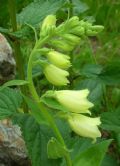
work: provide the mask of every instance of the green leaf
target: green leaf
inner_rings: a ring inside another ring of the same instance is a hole
[[[120,60],[117,59],[116,61],[116,59],[110,63],[105,67],[103,71],[100,75],[100,78],[105,84],[110,85],[119,85],[120,83]]]
[[[28,152],[29,157],[30,157],[32,164],[32,166],[44,166],[42,165],[49,166],[59,166],[60,164],[60,160],[56,160],[48,159],[47,154],[47,143],[49,140],[53,135],[53,134],[49,128],[47,126],[39,125],[33,117],[29,115],[23,114],[17,114],[19,115],[15,116],[13,120],[15,124],[18,124],[21,128],[22,134],[25,141]]]
[[[94,64],[87,64],[85,65],[84,65],[80,73],[85,76],[90,77],[97,77],[102,71],[102,66]]]
[[[49,141],[47,147],[47,153],[49,158],[55,159],[64,157],[67,153],[68,150],[63,147],[57,140],[56,138],[52,137]]]
[[[110,112],[106,112],[101,114],[101,120],[102,122],[101,127],[106,130],[118,132],[120,133],[120,108],[117,109],[117,110]]]
[[[91,141],[91,139],[87,138],[80,137],[78,136],[74,136],[72,132],[71,134],[69,133],[70,134],[66,137],[64,137],[64,139],[68,148],[69,148],[71,153],[70,152],[71,158],[73,161],[78,155],[79,154],[80,154],[86,150],[93,145]],[[66,164],[64,160],[61,166],[66,166]],[[67,130],[66,133],[68,132]]]
[[[2,27],[0,27],[0,32],[5,34],[9,34],[9,30]]]
[[[83,1],[77,0],[73,0],[75,1],[72,1],[73,6],[73,10],[74,14],[80,14],[84,12],[89,9],[89,8],[86,3],[81,2]]]
[[[97,144],[96,144],[89,148],[85,151],[76,157],[74,161],[74,166],[78,166],[82,165],[87,166],[100,166],[101,163],[104,157],[108,147],[111,142],[111,140],[106,140],[108,141],[103,141]]]
[[[88,78],[90,79],[85,79],[81,81],[78,81],[75,86],[75,89],[79,90],[84,89],[89,89],[90,93],[88,99],[89,97],[89,100],[95,104],[95,107],[97,104],[97,107],[100,103],[103,96],[103,87],[104,85],[102,81],[97,78]]]
[[[11,80],[7,82],[0,87],[0,90],[2,90],[7,87],[12,86],[19,86],[23,85],[28,84],[28,81],[22,80]]]
[[[23,96],[30,110],[31,115],[34,117],[39,124],[47,124],[48,126],[48,124],[45,120],[42,114],[41,113],[41,112],[38,107],[36,103],[26,96]]]
[[[41,98],[41,101],[49,107],[54,109],[64,111],[62,112],[67,112],[69,111],[56,100],[53,98],[47,97],[43,95]]]
[[[66,137],[65,139],[66,143],[69,148],[70,150],[71,148],[71,155],[72,159],[75,159],[77,155],[83,152],[88,149],[88,148],[92,146],[92,142],[91,139],[77,136],[74,136],[70,137],[70,133],[69,132],[69,137]]]
[[[119,166],[119,164],[117,160],[115,160],[117,159],[112,157],[114,156],[110,155],[107,154],[104,159],[102,163],[101,162],[101,166]]]
[[[5,88],[7,89],[2,89],[4,90],[0,91],[0,119],[2,119],[10,117],[16,114],[17,113],[17,109],[19,108],[22,101],[22,97],[21,97],[20,93],[12,89],[8,88]]]
[[[0,25],[6,27],[4,26],[8,26],[9,17],[8,12],[8,6],[5,0],[0,0]]]
[[[33,25],[39,24],[44,18],[46,16],[50,14],[54,14],[63,4],[63,0],[55,1],[56,0],[43,1],[39,0],[41,1],[34,2],[29,4],[28,6],[24,8],[20,14],[19,13],[17,19],[19,24],[23,24],[27,23]]]

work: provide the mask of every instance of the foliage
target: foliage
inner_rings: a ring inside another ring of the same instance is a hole
[[[21,25],[27,23],[33,25],[39,24],[43,19],[43,18],[49,14],[53,14],[62,6],[63,2],[62,0],[58,1],[52,0],[48,1],[44,1],[40,0],[40,1],[30,3],[27,7],[26,6],[20,14],[18,14],[18,23]],[[34,17],[35,16],[37,17]]]
[[[51,160],[53,159],[48,159],[47,154],[47,148],[45,148],[47,145],[48,140],[51,138],[52,134],[52,133],[48,127],[40,125],[36,122],[34,118],[28,115],[18,114],[18,115],[14,117],[14,123],[19,124],[19,125],[21,128],[23,137],[26,143],[27,149],[28,149],[28,153],[31,159],[32,163],[33,166],[46,165],[50,166],[59,165],[59,162],[61,161]]]
[[[13,116],[18,112],[18,108],[20,107],[22,100],[20,93],[12,89],[7,88],[0,91],[0,119],[8,118]]]
[[[80,154],[80,155],[76,157],[75,161],[75,165],[78,166],[82,164],[84,164],[86,166],[98,166],[100,165],[105,153],[108,146],[110,142],[110,139],[109,141],[105,141],[100,143],[97,145],[95,145],[88,149],[84,152]]]

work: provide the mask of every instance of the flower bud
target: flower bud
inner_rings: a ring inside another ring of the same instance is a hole
[[[66,41],[62,40],[52,40],[50,44],[57,49],[61,51],[63,51],[68,52],[73,50],[74,48],[74,46],[67,43]]]
[[[68,20],[66,21],[67,27],[68,25],[71,29],[72,28],[79,25],[79,17],[78,16],[74,16],[72,17]]]
[[[80,26],[73,28],[71,31],[72,34],[79,36],[81,36],[85,34],[85,28]]]
[[[86,30],[86,35],[93,36],[94,36],[101,32],[104,28],[105,27],[98,25],[94,25],[96,26],[92,26],[87,29]]]
[[[85,20],[82,24],[81,22],[82,26],[86,29],[90,29],[92,27],[92,23],[86,21],[85,23]]]
[[[92,26],[91,29],[91,30],[95,31],[99,33],[100,32],[104,29],[104,26],[98,25],[94,25],[96,26]]]
[[[99,33],[96,31],[92,31],[91,29],[87,29],[89,30],[86,30],[86,35],[91,36],[95,36]]]
[[[72,44],[74,45],[79,44],[81,39],[79,39],[81,38],[72,34],[64,34],[63,38],[67,40]]]
[[[67,31],[68,33],[69,29],[71,29],[79,25],[79,17],[75,16],[72,17],[68,20],[63,23],[57,27],[57,31],[59,32],[63,32]]]
[[[69,68],[71,65],[70,60],[69,62],[70,57],[61,53],[60,53],[56,51],[50,51],[47,55],[48,60],[53,64],[58,67],[64,69]]]
[[[98,128],[98,125],[102,124],[101,123],[100,119],[99,117],[95,118],[91,118],[80,114],[72,114],[72,115],[68,117],[68,122],[73,131],[77,134],[84,137],[88,137],[93,139],[94,141],[92,142],[95,142],[97,137],[101,137],[101,134]]]
[[[64,106],[67,109],[72,112],[77,113],[89,113],[90,115],[90,111],[88,109],[94,106],[93,105],[92,103],[88,101],[87,97],[89,93],[90,92],[86,89],[84,90],[80,90],[76,91],[68,90],[55,91],[56,97],[56,98],[60,104]]]
[[[48,81],[54,85],[58,86],[67,85],[68,82],[69,84],[68,78],[67,80],[67,76],[69,76],[69,73],[68,72],[57,67],[51,64],[47,64],[49,65],[45,65],[44,69],[44,73]]]
[[[47,29],[47,28],[51,26],[55,26],[56,22],[56,16],[54,15],[48,15],[44,20],[42,24],[41,30]]]
[[[41,34],[41,36],[45,36],[49,31],[53,31],[56,24],[56,16],[54,15],[48,15],[43,21],[41,28],[40,36]]]

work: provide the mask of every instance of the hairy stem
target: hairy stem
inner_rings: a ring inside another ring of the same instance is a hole
[[[18,72],[19,78],[19,79],[24,80],[25,80],[25,77],[24,68],[22,56],[20,48],[20,43],[16,38],[13,42],[13,44],[15,53],[14,57],[15,55],[16,64]],[[16,16],[16,5],[15,0],[8,0],[8,6],[10,17],[12,28],[13,32],[17,31],[17,27]],[[26,95],[27,94],[27,90],[26,86],[21,86],[20,89],[21,87],[21,92]],[[25,112],[29,111],[28,110],[26,103],[24,101],[23,106],[24,113]]]
[[[51,115],[47,110],[44,105],[40,102],[40,99],[38,95],[34,86],[34,84],[32,78],[32,72],[33,62],[34,54],[37,48],[39,47],[39,48],[43,46],[44,43],[48,40],[49,36],[48,36],[42,40],[39,40],[36,44],[33,50],[30,55],[28,65],[27,75],[29,84],[29,89],[33,98],[36,102],[40,110],[44,117],[48,122],[53,130],[55,135],[56,135],[56,137],[65,148],[66,146],[64,140],[59,131],[57,127],[54,119]],[[72,166],[71,158],[70,157],[69,152],[65,157],[64,155],[66,162],[67,166]]]

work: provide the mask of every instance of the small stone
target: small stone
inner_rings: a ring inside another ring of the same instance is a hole
[[[3,159],[7,159],[9,160],[8,163],[13,162],[19,163],[20,166],[22,166],[26,163],[28,164],[29,161],[28,160],[27,153],[24,140],[23,139],[21,133],[20,127],[17,125],[12,125],[12,124],[11,120],[7,119],[3,121],[0,121],[0,166],[1,166],[1,162],[5,160]],[[5,122],[6,120],[6,124]]]
[[[15,74],[15,68],[16,64],[14,59],[13,57],[13,53],[12,49],[10,45],[4,36],[0,33],[0,84],[2,84],[7,81],[13,79]]]

